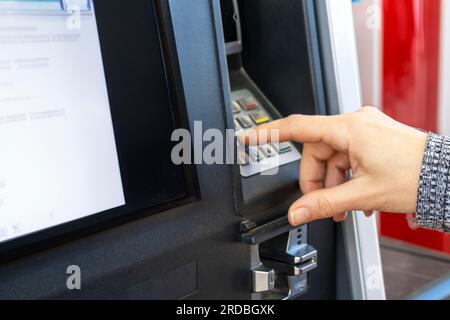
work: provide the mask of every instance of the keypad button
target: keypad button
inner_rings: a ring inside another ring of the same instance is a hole
[[[274,148],[270,145],[265,145],[261,147],[262,152],[266,155],[265,156],[269,158],[275,156],[277,153]]]
[[[249,111],[247,110],[252,110],[256,109],[258,105],[257,104],[256,100],[252,97],[249,97],[239,100],[239,103],[243,109]]]
[[[270,120],[269,116],[263,111],[256,111],[258,112],[254,112],[250,115],[252,119],[256,125],[260,125],[269,122]]]
[[[238,102],[237,101],[233,101],[232,104],[232,110],[234,114],[239,114],[241,112],[241,108]]]
[[[284,142],[285,143],[280,143],[279,146],[279,153],[281,154],[289,152],[292,150],[292,145],[290,143]]]
[[[235,131],[239,132],[243,130],[241,126],[237,120],[235,118],[234,123],[235,127]]]
[[[238,153],[238,158],[237,156],[238,164],[244,166],[245,166],[249,165],[252,161],[252,159],[250,155],[246,152],[243,151],[239,152]]]
[[[284,143],[280,143],[276,144],[277,143],[272,144],[273,146],[279,154],[283,154],[291,151],[292,149],[292,145],[288,142],[282,142]]]
[[[249,151],[248,152],[250,156],[250,157],[258,162],[259,162],[266,158],[265,157],[263,153],[260,148],[256,147],[249,147]]]
[[[241,125],[243,129],[249,129],[253,127],[254,126],[251,119],[247,116],[242,116],[238,118],[238,121],[240,125]]]

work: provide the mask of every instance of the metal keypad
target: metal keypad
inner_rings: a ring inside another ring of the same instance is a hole
[[[241,169],[241,175],[245,178],[278,168],[280,166],[300,160],[301,156],[297,149],[289,142],[276,144],[269,144],[257,147],[242,147],[238,148],[238,159]],[[270,115],[249,90],[244,89],[238,91],[232,92],[232,109],[234,117],[235,128],[237,133],[254,128],[258,126],[272,121]]]

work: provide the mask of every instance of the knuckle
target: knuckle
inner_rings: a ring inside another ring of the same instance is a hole
[[[349,114],[347,119],[346,128],[349,133],[352,134],[359,131],[363,125],[363,120],[359,113],[355,113],[353,114]]]
[[[318,211],[319,216],[322,218],[331,218],[333,215],[334,211],[334,207],[330,201],[325,197],[321,196],[316,199],[316,207]]]
[[[288,125],[293,126],[295,126],[298,121],[300,116],[299,115],[293,114],[294,115],[290,115],[286,118]]]
[[[301,115],[297,115],[293,114],[295,115],[291,115],[286,118],[286,126],[291,129],[288,132],[288,139],[291,140],[295,140],[296,132],[296,130],[298,126],[302,116]]]
[[[357,112],[358,113],[378,113],[379,111],[378,109],[372,106],[364,106],[360,108]]]
[[[370,112],[364,111],[362,112],[360,111],[353,114],[351,114],[351,128],[357,132],[360,132],[366,128],[370,126],[371,122],[373,121],[373,117]],[[372,108],[370,107],[364,107],[364,109],[367,108]]]
[[[351,114],[344,114],[340,116],[341,118],[339,122],[339,123],[343,124],[346,128],[351,127],[351,126],[355,121],[358,117],[358,113],[353,113]]]
[[[367,118],[367,114],[363,112],[357,112],[353,114],[352,115],[352,119],[353,123],[355,123],[359,124],[364,123]]]

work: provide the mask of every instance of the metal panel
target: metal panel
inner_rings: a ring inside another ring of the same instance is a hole
[[[362,99],[363,105],[368,105],[377,107],[381,107],[381,44],[381,0],[365,0],[353,4],[356,31],[357,43],[360,65],[360,72],[362,88]]]
[[[326,70],[334,74],[335,90],[329,86],[328,91],[330,100],[330,93],[334,93],[338,104],[334,104],[328,107],[337,106],[341,113],[355,112],[361,105],[361,91],[357,53],[351,3],[350,1],[320,0],[317,4],[318,17],[321,21],[321,37],[329,38],[329,46],[323,46],[323,51],[329,48],[330,52],[323,52],[322,57],[332,58],[331,64],[334,70]],[[343,225],[342,232],[351,292],[350,297],[354,299],[385,299],[385,294],[377,229],[375,217],[368,219],[361,213],[353,213]]]

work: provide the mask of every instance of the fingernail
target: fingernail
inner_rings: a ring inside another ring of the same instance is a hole
[[[298,226],[307,222],[310,221],[311,217],[311,215],[309,209],[305,208],[299,208],[289,213],[290,222],[295,226]]]

